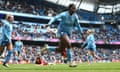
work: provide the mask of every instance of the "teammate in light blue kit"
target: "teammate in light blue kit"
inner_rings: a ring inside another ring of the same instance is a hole
[[[82,47],[85,47],[88,53],[88,64],[91,64],[92,63],[94,58],[96,55],[96,47],[94,35],[94,30],[90,29],[87,31],[87,33],[88,35],[85,42],[83,43]]]
[[[20,38],[17,39],[19,40],[15,42],[15,50],[17,53],[18,57],[19,57],[21,53],[21,49],[23,48],[23,43]]]
[[[15,63],[19,63],[20,59],[21,52],[23,47],[23,43],[20,38],[19,36],[18,39],[15,43],[15,48],[13,49],[14,53],[13,56],[14,54],[14,61]]]
[[[7,55],[3,64],[3,66],[8,67],[8,64],[7,64],[9,61],[12,53],[12,49],[13,49],[11,38],[12,32],[13,27],[12,29],[12,23],[14,20],[14,16],[10,15],[6,15],[6,20],[1,20],[2,24],[3,24],[2,33],[2,37],[0,41],[0,55],[1,55],[6,45],[8,51]]]
[[[61,19],[60,23],[58,27],[58,31],[57,35],[60,41],[59,42],[59,47],[57,48],[48,48],[48,50],[53,51],[60,52],[62,55],[62,52],[66,49],[64,48],[68,48],[66,50],[67,57],[67,61],[68,60],[70,65],[68,66],[72,67],[77,66],[73,64],[72,61],[72,53],[71,44],[69,40],[70,36],[71,37],[73,26],[77,26],[79,30],[81,36],[82,38],[82,29],[79,23],[79,20],[77,14],[75,13],[76,9],[75,5],[74,4],[70,4],[69,7],[68,11],[63,12],[56,16],[52,19],[51,19],[47,25],[46,26],[46,27],[49,26],[55,21],[59,19]]]

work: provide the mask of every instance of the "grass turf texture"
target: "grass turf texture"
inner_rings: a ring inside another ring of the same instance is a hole
[[[33,64],[11,64],[9,68],[6,68],[1,65],[0,66],[0,72],[120,72],[120,63],[98,63],[90,65],[86,64],[88,63],[84,63],[82,64],[78,64],[78,66],[74,68],[72,68],[65,64],[50,65],[46,66],[40,66]]]

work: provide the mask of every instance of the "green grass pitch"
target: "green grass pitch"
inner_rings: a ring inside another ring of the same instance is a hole
[[[74,68],[72,68],[65,64],[50,65],[44,66],[40,66],[33,64],[11,64],[9,68],[6,68],[1,65],[0,66],[0,72],[120,72],[120,63],[98,63],[90,65],[86,64],[88,63],[84,63],[82,64],[78,64],[78,66]]]

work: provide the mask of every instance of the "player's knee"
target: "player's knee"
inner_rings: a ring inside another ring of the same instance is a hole
[[[68,47],[66,48],[71,48],[71,43],[69,42],[65,42],[65,44],[64,46]]]
[[[71,48],[71,43],[68,42],[67,44],[67,48]]]
[[[12,50],[13,48],[12,43],[9,43],[7,46],[8,51],[9,50]]]

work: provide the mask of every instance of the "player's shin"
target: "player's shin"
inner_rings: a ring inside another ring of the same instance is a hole
[[[93,63],[93,59],[92,55],[88,55],[88,63],[91,64]]]
[[[9,52],[8,50],[8,53],[5,59],[5,60],[4,64],[8,63],[11,57],[12,53],[11,49]]]
[[[67,49],[66,53],[67,51],[67,59],[70,65],[71,63],[72,65],[72,50],[71,49]]]

